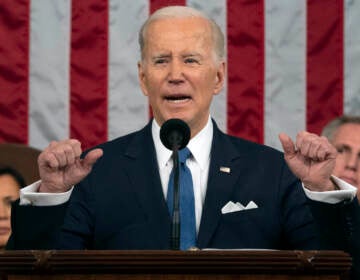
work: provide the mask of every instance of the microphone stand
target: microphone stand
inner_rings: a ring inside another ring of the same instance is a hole
[[[170,248],[173,250],[180,250],[180,227],[181,229],[180,220],[180,187],[179,180],[180,182],[179,173],[179,157],[178,150],[184,148],[188,143],[190,139],[191,133],[189,126],[185,122],[180,119],[170,119],[164,122],[160,130],[160,138],[164,146],[173,152],[173,170],[174,174],[173,191],[174,189],[172,200],[173,198],[173,208],[172,213],[169,214],[172,216],[171,232],[170,243]]]
[[[171,236],[170,247],[173,250],[179,250],[180,248],[180,197],[179,192],[180,188],[179,183],[179,160],[178,147],[174,144],[173,151],[173,161],[174,179],[173,205],[171,232]]]

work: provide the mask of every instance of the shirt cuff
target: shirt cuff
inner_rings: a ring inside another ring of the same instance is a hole
[[[306,195],[309,199],[316,201],[334,204],[344,201],[350,200],[350,201],[354,199],[356,195],[357,189],[357,188],[346,182],[332,175],[332,178],[340,189],[341,190],[325,191],[321,192],[313,191],[308,190],[302,183],[302,185]]]
[[[38,190],[41,182],[40,180],[20,190],[20,205],[46,206],[54,206],[62,204],[68,201],[72,192],[73,188],[73,186],[69,191],[62,193],[39,193]]]

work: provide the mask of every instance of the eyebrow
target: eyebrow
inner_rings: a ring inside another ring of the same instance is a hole
[[[347,144],[341,143],[334,145],[336,149],[344,149],[344,150],[349,152],[350,150],[350,152],[354,151],[354,150],[351,146]],[[358,155],[360,155],[360,152],[358,152]],[[355,148],[355,152],[356,150]]]
[[[15,196],[9,195],[4,197],[3,196],[3,200],[7,200],[5,201],[11,200],[15,200],[16,199]]]
[[[187,53],[181,56],[184,57],[198,57],[202,58],[203,56],[199,53]]]
[[[161,53],[159,54],[157,54],[153,56],[152,55],[152,59],[162,58],[171,57],[171,54],[162,53],[164,54]]]
[[[349,149],[350,151],[351,147],[349,145],[341,143],[342,144],[336,144],[335,147],[338,148],[342,148]]]
[[[169,53],[165,53],[161,54],[162,53],[155,55],[152,57],[152,61],[153,60],[160,58],[168,58],[173,56]],[[182,58],[191,57],[198,57],[202,58],[203,56],[199,53],[186,53],[181,55]]]

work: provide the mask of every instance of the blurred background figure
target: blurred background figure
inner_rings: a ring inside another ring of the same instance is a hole
[[[334,145],[338,152],[335,167],[333,174],[338,177],[358,188],[357,197],[360,202],[360,116],[355,116],[345,115],[334,119],[323,128],[322,135],[328,138],[330,142]]]
[[[23,178],[19,172],[12,168],[7,166],[0,166],[0,249],[3,249],[5,246],[11,233],[11,203],[19,198],[19,189],[25,186],[25,182]]]
[[[312,154],[325,155],[329,159],[324,166],[325,171],[317,170],[314,173],[333,182],[332,185],[318,184],[316,188],[306,186],[305,190],[309,199],[308,201],[311,207],[313,216],[317,222],[321,238],[321,248],[327,250],[342,250],[350,253],[353,259],[353,265],[351,275],[351,279],[360,279],[360,193],[360,116],[356,115],[344,115],[331,120],[323,129],[321,138],[314,134],[306,132],[298,133],[296,141],[296,146],[301,153],[306,152]],[[287,154],[285,151],[285,156],[291,155],[291,149],[295,149],[294,145],[288,146],[282,135],[279,136],[284,148],[292,147]],[[333,146],[327,150],[322,150],[322,148],[317,146],[318,142],[323,142]],[[298,169],[290,167],[297,177],[302,178],[302,170],[298,171]],[[319,161],[314,157],[314,162],[309,162],[309,166]],[[311,172],[306,172],[307,175],[311,176]]]
[[[24,180],[27,186],[28,185],[36,181],[40,178],[37,165],[37,159],[41,151],[37,149],[28,145],[16,143],[0,143],[0,165],[10,167],[20,173]]]
[[[322,135],[328,138],[330,143],[334,145],[338,152],[335,167],[332,174],[349,183],[357,188],[357,199],[359,203],[339,203],[340,207],[334,207],[331,211],[326,207],[318,221],[322,222],[322,228],[328,228],[332,240],[332,244],[335,244],[341,240],[340,236],[346,237],[342,242],[344,244],[339,247],[350,253],[353,258],[353,279],[360,279],[360,190],[360,116],[354,115],[343,115],[332,120],[323,128]],[[327,227],[327,223],[332,220],[335,220],[338,227]],[[350,227],[351,231],[346,232]],[[315,215],[320,214],[317,211]]]
[[[11,214],[11,203],[19,198],[19,189],[39,179],[37,164],[37,158],[40,153],[39,150],[24,144],[12,143],[0,143],[0,249],[4,248],[11,232],[10,216]]]

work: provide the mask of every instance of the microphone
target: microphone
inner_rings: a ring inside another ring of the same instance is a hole
[[[160,130],[160,138],[165,147],[169,149],[174,151],[174,147],[176,150],[180,150],[184,148],[188,143],[190,139],[190,129],[188,125],[183,121],[180,119],[169,119],[163,124]]]
[[[188,125],[183,121],[179,119],[168,119],[162,126],[160,130],[160,138],[165,147],[173,151],[173,162],[174,178],[173,207],[172,218],[171,233],[170,248],[174,250],[180,250],[180,209],[179,205],[180,203],[179,188],[180,184],[179,179],[179,162],[178,151],[184,148],[188,143],[190,139],[190,129]]]

